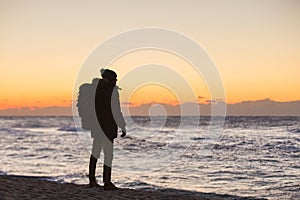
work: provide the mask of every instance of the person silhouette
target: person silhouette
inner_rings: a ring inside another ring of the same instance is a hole
[[[103,174],[104,190],[114,190],[118,189],[111,181],[111,177],[113,154],[113,142],[117,135],[118,131],[118,127],[120,127],[122,131],[121,137],[126,137],[126,124],[120,107],[119,92],[118,93],[119,88],[116,84],[117,78],[117,74],[113,71],[109,69],[101,69],[100,71],[103,79],[94,79],[92,85],[96,85],[95,89],[94,100],[94,107],[95,105],[94,115],[96,118],[98,123],[93,123],[91,126],[91,135],[93,139],[92,153],[90,157],[89,168],[89,187],[100,187],[96,180],[95,175],[97,161],[100,157],[101,150],[103,149],[104,155]]]

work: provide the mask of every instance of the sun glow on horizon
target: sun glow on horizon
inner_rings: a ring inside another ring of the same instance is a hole
[[[137,89],[131,96],[129,100],[130,105],[134,106],[138,106],[144,104],[154,104],[152,103],[165,104],[176,105],[180,103],[179,99],[178,98],[173,92],[166,88],[162,86],[158,85],[147,85]]]

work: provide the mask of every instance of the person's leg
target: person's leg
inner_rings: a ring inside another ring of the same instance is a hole
[[[93,155],[90,156],[89,169],[89,186],[92,187],[97,187],[100,185],[98,185],[96,180],[95,175],[97,160]]]
[[[113,155],[113,141],[111,141],[106,138],[105,139],[103,144],[104,156],[103,174],[104,189],[107,190],[113,190],[118,189],[111,181],[111,174]]]
[[[112,166],[113,154],[113,141],[108,140],[110,139],[105,138],[101,141],[103,141],[102,148],[103,146],[104,156],[104,163],[105,165],[110,167]]]
[[[97,160],[100,158],[101,148],[102,148],[101,141],[99,138],[95,137],[93,140],[93,142],[92,153],[90,157],[89,170],[89,183],[90,187],[99,187],[99,185],[96,180],[95,176]]]

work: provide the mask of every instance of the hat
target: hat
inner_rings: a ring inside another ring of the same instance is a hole
[[[109,69],[101,69],[100,72],[103,78],[108,79],[111,81],[113,81],[117,80],[116,77],[117,79],[117,74],[113,71]]]

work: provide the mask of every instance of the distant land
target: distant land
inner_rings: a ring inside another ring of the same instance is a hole
[[[236,103],[227,104],[227,116],[300,116],[300,100],[296,101],[283,102],[279,102],[269,99],[262,99],[264,100],[248,101],[244,101]],[[46,107],[38,108],[40,107],[30,108],[28,107],[4,109],[0,110],[0,116],[72,116],[72,110],[71,106],[62,107],[58,106],[53,106],[51,107]],[[190,116],[197,115],[198,112],[194,109],[198,105],[195,103],[184,103],[176,105],[161,104],[165,110],[165,114],[173,116],[177,116],[181,115],[181,109],[184,111],[182,115]],[[149,112],[149,108],[153,106],[155,103],[143,104],[136,106],[132,106],[127,109],[128,104],[122,104],[122,108],[124,115],[129,115],[147,116]],[[212,102],[207,104],[198,104],[200,109],[200,115],[210,115],[210,113]],[[221,106],[225,102],[217,102],[216,105]],[[150,112],[154,116],[156,113],[155,109]],[[163,112],[157,112],[158,116]]]

